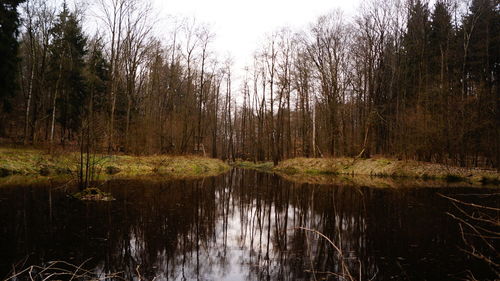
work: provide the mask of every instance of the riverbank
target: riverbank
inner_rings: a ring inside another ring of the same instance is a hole
[[[108,177],[123,177],[146,176],[152,175],[165,176],[172,178],[192,178],[214,176],[224,172],[231,168],[221,160],[196,156],[171,156],[165,155],[143,156],[117,155],[95,155],[91,160],[100,179],[104,179]],[[54,154],[49,154],[45,151],[32,149],[0,148],[0,177],[18,176],[43,177],[67,177],[76,176],[80,161],[80,154],[73,152],[61,152]]]
[[[423,180],[444,180],[448,182],[465,182],[471,184],[483,184],[500,185],[500,173],[494,170],[481,169],[477,168],[466,168],[450,166],[440,164],[407,160],[400,160],[380,157],[378,158],[360,159],[348,158],[299,158],[289,159],[279,163],[272,171],[288,175],[306,175],[310,176],[315,175],[336,175],[367,176],[379,178],[407,178]]]
[[[271,162],[254,162],[256,163],[249,161],[237,161],[229,164],[231,165],[231,166],[236,168],[249,169],[258,171],[263,172],[272,172],[273,170],[273,163]]]

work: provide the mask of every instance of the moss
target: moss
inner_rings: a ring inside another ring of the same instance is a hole
[[[337,175],[338,173],[334,171],[326,170],[311,169],[307,169],[306,171],[305,169],[305,173],[315,175]],[[290,167],[289,169],[291,169]]]
[[[202,167],[198,165],[194,165],[191,169],[193,169],[196,174],[200,174],[204,171],[203,167]]]
[[[376,161],[381,164],[384,165],[388,165],[392,163],[390,160],[383,158],[377,158],[379,159],[374,159],[374,161]]]
[[[237,161],[233,163],[231,163],[231,166],[240,168],[257,170],[259,171],[268,172],[272,171],[272,170],[274,166],[272,162],[256,162],[256,163],[248,161]]]
[[[296,168],[292,167],[287,167],[281,170],[281,171],[286,174],[292,175],[295,174],[296,174],[300,171]]]

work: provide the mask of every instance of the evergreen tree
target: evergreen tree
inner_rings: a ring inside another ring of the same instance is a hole
[[[19,23],[19,15],[17,11],[17,6],[24,0],[2,0],[0,3],[0,136],[3,132],[3,116],[2,112],[6,112],[10,110],[10,105],[7,100],[7,98],[13,96],[16,89],[16,83],[18,72],[18,66],[17,68],[18,59],[17,55],[18,43],[17,39]]]
[[[478,155],[496,155],[496,166],[500,161],[500,108],[500,91],[499,87],[500,73],[500,13],[498,1],[492,0],[473,0],[468,13],[464,19],[461,30],[464,45],[463,89],[465,96],[470,97],[466,102],[469,109],[464,113],[469,116],[470,124],[465,124],[467,137],[463,142],[465,146],[474,147],[473,156],[474,161],[478,160]]]
[[[495,0],[474,0],[470,7],[470,13],[465,17],[463,25],[470,38],[467,38],[469,46],[467,57],[468,57],[468,69],[474,81],[478,82],[483,80],[490,84],[493,79],[493,69],[498,66],[500,29],[499,8],[495,6]]]
[[[86,44],[87,40],[83,32],[76,14],[70,12],[64,4],[55,25],[52,30],[53,40],[51,47],[51,58],[52,78],[55,82],[57,103],[58,120],[61,126],[61,135],[63,142],[65,136],[69,136],[80,128],[87,92],[85,85],[84,74],[84,57],[86,53]]]
[[[105,59],[103,50],[104,48],[100,38],[95,38],[90,42],[87,56],[85,72],[86,87],[88,91],[89,98],[92,98],[92,106],[94,111],[101,111],[105,109],[106,103],[106,89],[109,78],[109,62]]]
[[[428,55],[428,41],[430,25],[429,18],[429,11],[427,5],[418,0],[414,1],[410,1],[409,4],[407,28],[407,32],[404,36],[403,42],[404,46],[406,63],[406,90],[408,98],[408,102],[412,104],[416,101],[418,101],[425,91],[426,67],[426,59]]]
[[[433,81],[437,83],[443,83],[444,75],[446,75],[447,64],[449,57],[450,42],[453,34],[453,30],[451,20],[451,15],[446,4],[442,1],[438,1],[435,5],[434,10],[431,16],[429,42],[429,51],[430,65],[429,69],[433,77]]]
[[[452,20],[448,5],[442,0],[436,2],[431,17],[430,23],[429,46],[428,60],[429,64],[428,68],[429,72],[429,94],[430,98],[427,106],[432,118],[431,126],[434,130],[432,136],[432,143],[430,149],[432,149],[434,154],[439,156],[440,159],[445,158],[450,151],[451,118],[450,95],[452,88],[450,85],[450,47],[454,33],[451,20]],[[443,152],[443,147],[447,148]]]
[[[405,129],[404,138],[408,138],[403,141],[412,145],[406,145],[405,150],[414,152],[419,160],[429,161],[432,156],[432,152],[427,148],[432,144],[430,128],[430,117],[427,111],[427,107],[430,100],[428,88],[428,67],[430,23],[429,18],[430,13],[427,5],[419,0],[409,2],[407,18],[407,29],[402,41],[404,51],[403,60],[404,82],[402,86],[405,94],[404,101],[406,121],[404,123]]]

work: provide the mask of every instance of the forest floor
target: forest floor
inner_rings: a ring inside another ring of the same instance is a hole
[[[176,179],[181,178],[192,178],[214,176],[226,171],[231,168],[221,160],[197,156],[168,156],[164,155],[146,156],[112,155],[97,155],[92,158],[91,163],[93,163],[99,179],[105,179],[108,177],[130,177],[156,175],[163,176]],[[19,148],[0,148],[0,179],[13,178],[9,182],[16,178],[21,181],[26,180],[26,176],[29,176],[31,181],[36,181],[42,178],[55,177],[76,177],[79,169],[80,161],[80,154],[73,152],[58,152],[50,154],[43,150]]]
[[[295,158],[286,160],[280,163],[271,170],[279,173],[292,180],[308,179],[315,178],[319,181],[327,175],[341,175],[343,179],[356,178],[357,181],[368,182],[384,179],[410,179],[422,181],[445,181],[451,183],[465,183],[477,185],[500,185],[500,173],[494,170],[475,168],[465,168],[433,163],[415,161],[411,160],[401,160],[378,157],[366,159],[342,158]]]

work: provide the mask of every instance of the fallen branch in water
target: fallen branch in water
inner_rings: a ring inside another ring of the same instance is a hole
[[[335,250],[337,252],[342,268],[342,273],[324,272],[320,272],[312,270],[307,272],[318,273],[323,273],[333,275],[346,280],[354,281],[356,280],[353,276],[349,270],[348,265],[346,264],[344,255],[342,250],[341,247],[337,246],[331,239],[322,233],[316,230],[303,227],[296,227],[295,229],[305,230],[306,231],[314,233],[325,239]],[[359,280],[361,280],[361,262],[360,265],[359,275],[360,274]]]
[[[95,281],[115,279],[116,280],[126,280],[121,276],[121,272],[106,274],[99,276],[95,273],[82,268],[90,259],[85,260],[82,264],[76,265],[63,261],[51,261],[45,266],[32,265],[16,273],[14,273],[3,281],[16,280],[28,280],[32,281],[37,280],[47,281],[54,280],[60,280],[64,277],[69,278],[70,281],[77,280],[84,280]]]
[[[500,265],[498,262],[500,259],[500,253],[496,246],[497,242],[500,238],[500,208],[484,205],[474,203],[465,201],[438,193],[438,195],[450,201],[458,213],[447,212],[446,214],[458,222],[461,236],[465,246],[462,251],[473,257],[486,263],[495,275],[500,276]],[[476,280],[473,274],[469,273],[469,280]],[[490,195],[499,197],[500,193],[494,193]],[[482,198],[486,195],[481,194]],[[498,202],[498,200],[493,201]]]

